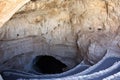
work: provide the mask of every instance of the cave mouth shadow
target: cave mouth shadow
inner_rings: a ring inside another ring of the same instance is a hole
[[[37,55],[33,61],[33,67],[35,71],[43,74],[54,74],[61,73],[65,71],[66,68],[67,70],[67,65],[58,60],[52,56],[42,55],[38,56]]]

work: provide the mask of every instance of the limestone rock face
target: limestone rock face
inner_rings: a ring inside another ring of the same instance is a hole
[[[17,63],[20,59],[27,59],[32,61],[33,58],[38,55],[51,55],[55,57],[63,62],[69,66],[73,67],[74,66],[79,62],[80,64],[81,60],[84,60],[86,64],[87,63],[95,64],[96,63],[104,57],[108,50],[113,49],[118,52],[119,52],[119,43],[120,37],[119,30],[120,22],[119,24],[120,10],[120,1],[118,0],[37,0],[33,0],[28,3],[18,10],[14,16],[6,23],[3,26],[0,30],[1,30],[0,43],[0,53],[1,61],[0,63],[6,62],[5,66],[9,66],[8,64],[15,59],[16,61],[15,65],[21,65]],[[21,69],[25,68],[25,63],[28,63],[27,60],[26,61],[20,68]],[[24,54],[25,56],[29,55],[30,57],[29,58],[22,56],[20,56]],[[108,55],[112,55],[115,53],[112,53]],[[17,58],[14,57],[17,56]],[[31,64],[30,61],[29,64]]]

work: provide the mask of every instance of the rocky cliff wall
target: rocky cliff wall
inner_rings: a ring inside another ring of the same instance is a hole
[[[119,29],[120,23],[119,25],[120,9],[120,1],[118,0],[35,0],[31,1],[25,5],[18,11],[16,13],[1,29],[1,37],[0,35],[1,45],[1,50],[0,54],[3,60],[7,61],[6,60],[10,59],[19,54],[28,53],[33,52],[33,54],[40,55],[47,54],[45,55],[50,55],[54,56],[63,62],[70,66],[74,66],[82,60],[84,60],[86,64],[87,63],[95,64],[96,63],[103,58],[103,57],[107,52],[110,49],[119,52],[119,38]],[[11,57],[7,58],[6,55],[11,55]],[[33,56],[27,60],[34,58]],[[109,55],[114,54],[113,52]],[[7,46],[9,48],[6,48],[6,44]],[[33,37],[37,37],[37,39],[35,38]],[[25,54],[28,55],[30,54]]]

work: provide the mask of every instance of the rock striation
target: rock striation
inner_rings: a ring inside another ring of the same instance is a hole
[[[7,12],[3,15],[0,14],[0,20],[1,25],[3,25],[0,29],[0,55],[1,59],[0,61],[1,69],[6,66],[12,68],[17,68],[25,70],[28,69],[29,72],[29,68],[25,68],[27,63],[27,67],[31,65],[32,60],[38,55],[50,55],[55,57],[67,65],[68,65],[69,69],[73,67],[82,61],[82,59],[85,64],[91,64],[91,65],[95,64],[104,57],[106,53],[110,53],[107,55],[115,55],[119,56],[120,48],[119,40],[120,40],[119,28],[120,26],[119,20],[120,14],[120,1],[118,0],[33,0],[29,2],[25,5],[24,4],[30,0],[24,0],[17,9],[15,9],[9,16],[9,12],[12,12],[11,9],[15,7],[11,6],[9,7],[10,9],[7,7],[4,8]],[[9,17],[7,19],[3,19],[5,14]],[[14,4],[17,0],[13,0],[10,4]],[[24,6],[20,9],[18,10],[23,4]],[[0,6],[4,6],[1,3]],[[2,23],[6,22],[4,25]],[[14,63],[10,63],[14,61]],[[15,65],[17,66],[13,66],[13,64]],[[12,0],[7,0],[10,1]],[[20,2],[16,3],[17,4]],[[12,14],[15,13],[14,15]]]

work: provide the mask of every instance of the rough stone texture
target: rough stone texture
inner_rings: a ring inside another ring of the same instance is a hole
[[[54,56],[65,63],[70,66],[74,66],[83,59],[85,63],[95,64],[96,63],[101,59],[102,59],[105,54],[109,52],[106,52],[111,49],[119,52],[120,45],[119,44],[120,36],[119,32],[119,28],[120,24],[119,25],[120,9],[120,1],[118,0],[48,0],[35,0],[37,1],[32,1],[28,3],[19,10],[0,30],[1,30],[1,34],[0,39],[1,41],[0,50],[1,63],[2,63],[6,60],[23,53],[26,55],[33,56],[33,54],[29,54],[32,52],[37,55],[43,55],[45,54]],[[37,36],[38,38],[37,40],[32,36]],[[40,40],[42,36],[44,43]],[[115,53],[112,53],[108,55],[112,55]],[[35,58],[33,57],[32,57],[28,59],[30,60],[31,58]],[[18,57],[17,59],[21,58],[22,57]],[[7,65],[10,62],[8,61]],[[41,47],[41,43],[43,44]],[[32,38],[27,38],[30,37]],[[24,62],[27,63],[29,62]]]
[[[36,56],[43,55],[50,55],[61,61],[67,65],[69,70],[70,69],[73,68],[77,63],[74,57],[76,56],[75,53],[76,51],[74,47],[66,46],[63,45],[59,46],[61,45],[56,45],[52,46],[47,43],[43,37],[39,37],[33,36],[32,37],[28,37],[16,40],[8,41],[1,41],[0,52],[0,59],[1,57],[0,66],[0,70],[9,69],[18,69],[24,71],[34,71],[32,70],[32,66],[33,60],[34,60]],[[7,55],[10,54],[12,55]]]
[[[25,3],[29,2],[31,0],[0,0],[0,27],[4,25],[3,24],[9,20],[18,9],[22,7]]]

